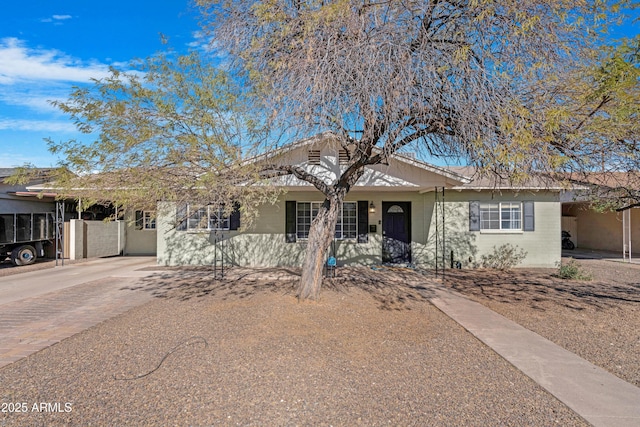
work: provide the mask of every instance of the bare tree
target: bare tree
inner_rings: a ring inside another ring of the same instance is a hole
[[[307,135],[331,129],[349,155],[348,164],[334,182],[327,182],[294,165],[278,165],[278,170],[313,184],[326,198],[311,227],[299,292],[300,299],[318,299],[323,267],[342,200],[362,175],[366,166],[386,162],[390,155],[407,146],[421,149],[425,154],[477,166],[480,172],[492,171],[518,181],[532,171],[549,170],[568,155],[563,143],[551,144],[551,131],[538,121],[546,119],[548,92],[559,77],[596,59],[597,17],[612,12],[599,2],[554,0],[488,0],[372,1],[338,0],[334,1],[246,0],[234,1],[198,0],[214,37],[216,47],[227,52],[231,61],[264,93],[264,107],[274,126],[287,130],[290,135]]]

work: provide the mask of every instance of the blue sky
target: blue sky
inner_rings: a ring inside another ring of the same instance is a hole
[[[134,58],[144,58],[166,48],[161,42],[161,33],[168,38],[170,47],[180,51],[196,47],[202,40],[198,24],[198,16],[187,0],[165,0],[161,2],[145,0],[111,0],[106,2],[86,0],[22,0],[3,2],[0,20],[0,167],[20,166],[27,162],[43,167],[55,165],[58,160],[48,152],[44,138],[49,137],[57,141],[70,139],[78,135],[70,119],[48,104],[49,100],[66,100],[73,86],[85,84],[89,79],[105,76],[110,65],[123,68]]]
[[[14,1],[4,0],[0,20],[0,167],[12,167],[30,163],[40,167],[54,166],[58,159],[49,153],[44,138],[49,137],[56,141],[67,140],[79,136],[69,118],[50,105],[50,100],[66,100],[73,86],[87,83],[91,79],[105,76],[110,65],[124,69],[133,58],[144,58],[166,48],[161,42],[160,33],[168,38],[170,47],[181,52],[201,46],[204,41],[198,27],[198,16],[187,0],[127,0],[112,0],[105,2],[86,0],[28,0]],[[637,23],[616,32],[632,36],[639,32]]]

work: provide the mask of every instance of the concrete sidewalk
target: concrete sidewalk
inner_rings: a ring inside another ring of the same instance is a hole
[[[127,289],[139,279],[153,273],[148,267],[155,266],[155,257],[119,257],[117,258],[98,259],[84,263],[30,272],[0,278],[0,368],[71,336],[150,300],[152,296],[146,292]]]
[[[594,426],[618,427],[629,426],[640,426],[640,388],[626,382],[533,332],[528,330],[483,306],[449,290],[433,287],[436,297],[431,299],[432,303],[451,318],[483,342]]]

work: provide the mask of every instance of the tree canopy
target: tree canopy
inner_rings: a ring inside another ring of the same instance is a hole
[[[595,207],[602,210],[611,209],[621,210],[640,205],[640,35],[615,48],[608,49],[601,63],[586,69],[581,73],[568,79],[564,92],[557,95],[564,102],[554,112],[563,119],[554,123],[555,131],[566,139],[561,142],[571,148],[560,170],[559,178],[567,178],[574,183],[585,185],[588,189],[585,193]]]
[[[384,153],[366,160],[370,165],[409,144],[429,155],[478,166],[482,170],[507,171],[513,177],[527,172],[554,169],[570,152],[560,143],[548,143],[559,135],[551,127],[564,100],[556,95],[568,78],[599,59],[595,41],[611,11],[598,2],[533,0],[517,1],[345,1],[227,1],[200,0],[209,17],[217,45],[228,51],[236,62],[267,95],[265,108],[279,120],[278,125],[307,134],[330,129],[342,137],[345,145],[352,144],[364,152],[369,144],[383,147]]]
[[[229,74],[215,67],[196,53],[183,56],[160,55],[136,62],[132,71],[124,72],[112,69],[109,77],[94,81],[92,87],[75,87],[68,101],[52,103],[72,118],[80,131],[92,140],[49,141],[50,150],[66,158],[52,178],[58,189],[64,194],[96,201],[112,202],[122,207],[155,211],[158,200],[201,205],[215,204],[228,211],[239,201],[245,218],[243,224],[248,225],[255,214],[254,207],[271,199],[276,190],[266,186],[248,185],[263,180],[254,165],[244,161],[261,141],[262,130],[246,109],[245,92]]]
[[[298,167],[279,165],[278,170],[310,182],[327,198],[311,227],[300,292],[301,298],[317,298],[321,271],[336,219],[336,208],[362,174],[365,166],[386,162],[389,156],[407,147],[433,158],[475,166],[480,174],[492,172],[516,183],[530,175],[573,169],[588,170],[597,156],[614,152],[620,159],[635,155],[627,144],[606,134],[596,119],[607,114],[598,106],[602,100],[596,65],[601,60],[602,36],[608,21],[615,19],[623,3],[577,0],[480,0],[380,1],[198,0],[218,48],[226,52],[237,73],[244,73],[262,95],[263,105],[273,127],[287,129],[290,135],[307,135],[331,129],[349,156],[348,164],[334,182],[325,182]],[[610,114],[618,114],[625,101],[616,104],[605,102]],[[625,91],[622,86],[605,90]]]

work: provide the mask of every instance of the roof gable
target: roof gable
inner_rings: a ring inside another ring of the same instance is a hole
[[[379,191],[396,191],[400,189],[418,191],[429,191],[435,187],[451,187],[469,182],[467,178],[458,173],[423,162],[402,154],[396,154],[389,157],[388,163],[366,166],[363,175],[351,190],[360,190],[375,189]],[[331,133],[323,133],[257,157],[254,161],[260,161],[283,165],[296,165],[318,177],[328,184],[334,182],[345,169],[343,148]],[[286,187],[291,190],[300,189],[309,189],[312,185],[291,175],[287,175],[272,178],[274,184]]]

